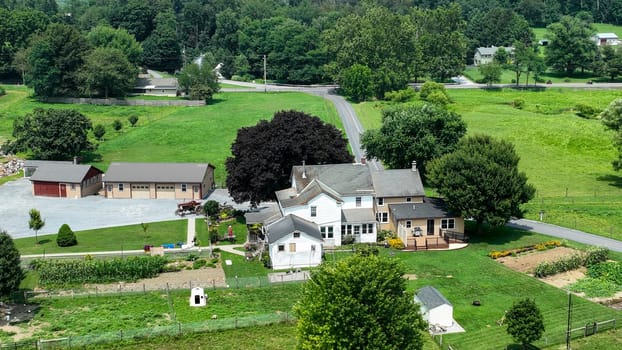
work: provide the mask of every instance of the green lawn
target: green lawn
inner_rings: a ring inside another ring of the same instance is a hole
[[[595,76],[590,73],[585,73],[575,72],[574,76],[568,77],[562,74],[551,72],[547,72],[542,74],[537,85],[542,86],[548,81],[550,80],[553,85],[560,83],[587,83],[588,81],[601,82],[612,82],[606,77],[601,77]],[[515,84],[516,80],[516,73],[510,70],[503,69],[501,79],[499,84]],[[477,82],[482,76],[477,67],[467,67],[463,74],[473,81]],[[524,86],[527,84],[530,86],[535,86],[535,81],[533,75],[531,73],[527,82],[527,77],[525,73],[522,73],[519,79],[520,86]],[[619,78],[613,82],[620,82]]]
[[[588,120],[577,117],[572,110],[578,102],[604,109],[613,99],[622,97],[620,90],[578,90],[557,88],[537,91],[459,89],[447,90],[454,103],[449,107],[461,115],[468,125],[468,134],[483,133],[508,140],[514,144],[521,159],[519,168],[527,173],[529,180],[537,189],[536,197],[526,207],[526,218],[537,219],[540,209],[546,212],[545,221],[615,238],[622,239],[622,176],[611,168],[611,162],[617,155],[612,143],[612,133],[606,130],[598,120]],[[380,127],[380,112],[387,105],[380,102],[365,102],[353,105],[365,129]],[[526,101],[523,109],[515,109],[509,104],[518,97]]]
[[[597,23],[592,24],[595,28],[597,33],[611,33],[611,32],[616,34],[620,37],[622,37],[622,26],[619,26],[611,24]],[[547,28],[532,28],[533,31],[536,37],[536,41],[546,38]]]
[[[52,104],[44,104],[29,97],[29,91],[22,87],[6,86],[7,95],[0,98],[0,142],[4,142],[12,133],[13,119],[30,112],[36,107],[51,108],[74,108],[88,116],[94,124],[102,124],[106,126],[105,141],[99,143],[96,154],[85,160],[105,170],[111,161],[140,162],[209,162],[216,166],[215,174],[217,186],[224,187],[225,176],[224,161],[230,154],[231,145],[237,135],[237,130],[242,127],[255,125],[259,120],[271,118],[275,112],[282,110],[297,109],[315,115],[341,129],[341,121],[332,103],[320,97],[302,93],[224,93],[216,94],[213,101],[205,107],[189,107],[105,106]],[[112,122],[118,118],[126,124],[120,133],[112,130]],[[134,114],[138,116],[139,120],[136,127],[130,128],[126,118]]]

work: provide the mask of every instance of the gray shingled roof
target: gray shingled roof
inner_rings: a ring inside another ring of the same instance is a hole
[[[262,207],[258,208],[255,210],[245,213],[245,218],[246,224],[253,224],[260,223],[266,225],[270,224],[275,221],[282,217],[278,204],[272,202],[266,203],[264,202]]]
[[[31,177],[31,181],[61,182],[74,183],[81,183],[85,178],[88,172],[92,167],[91,165],[79,164],[71,164],[48,164],[38,167],[37,169]]]
[[[268,226],[268,242],[273,243],[290,234],[296,231],[305,233],[310,236],[318,239],[319,240],[323,240],[317,224],[306,220],[292,214],[286,216]]]
[[[437,218],[452,217],[456,216],[448,210],[444,201],[439,198],[434,198],[424,197],[424,202],[420,203],[410,202],[412,203],[389,204],[389,208],[393,217],[397,220],[429,218]]]
[[[453,306],[437,289],[431,286],[425,286],[418,291],[416,295],[423,305],[427,307],[428,311],[442,305],[446,305]]]
[[[341,198],[339,194],[327,185],[316,179],[313,179],[297,196],[294,189],[289,189],[278,191],[276,192],[277,198],[284,208],[301,205],[304,205],[314,198],[323,193],[331,197],[338,202],[341,202]]]
[[[24,163],[24,167],[37,167],[45,165],[69,165],[74,163],[71,161],[58,161],[38,160],[25,160]]]
[[[618,36],[614,33],[598,33],[594,35],[599,39],[618,39]]]
[[[501,48],[505,49],[508,53],[510,53],[514,51],[514,47],[498,47],[492,46],[494,47],[480,47],[476,49],[476,52],[479,52],[481,56],[488,55],[494,55],[497,51],[497,50]]]
[[[342,209],[341,214],[341,221],[344,223],[364,223],[375,222],[376,220],[374,212],[372,208],[357,208],[353,209]]]
[[[138,78],[136,81],[135,88],[139,89],[150,88],[176,88],[178,84],[176,78]]]
[[[396,197],[419,196],[423,196],[425,193],[422,183],[419,171],[412,171],[412,169],[392,169],[394,170],[371,171],[371,175],[376,197]]]
[[[309,184],[313,179],[317,179],[342,196],[347,195],[359,195],[373,192],[373,186],[367,165],[359,164],[329,164],[327,165],[316,165],[294,166],[292,170],[292,176],[295,180],[295,188],[299,192]],[[303,167],[304,169],[305,177],[303,177]]]
[[[211,165],[206,163],[126,163],[112,162],[109,167],[103,179],[107,182],[152,182],[175,183],[200,183],[203,179],[209,167],[215,168]]]

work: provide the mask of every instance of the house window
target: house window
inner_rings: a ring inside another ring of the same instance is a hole
[[[113,186],[111,185],[107,185],[107,190],[108,192],[112,192],[113,188]]]
[[[377,219],[377,221],[383,223],[387,223],[388,221],[388,213],[386,212],[376,213]]]
[[[310,247],[312,252],[314,252],[316,249],[316,245],[311,245],[311,247]]]
[[[333,226],[321,226],[320,229],[321,234],[323,239],[330,239],[334,238],[334,235]]]
[[[293,233],[293,237],[296,238],[300,238],[300,232],[297,232],[297,231]]]
[[[356,207],[361,207],[362,199],[361,197],[356,197]]]
[[[296,252],[296,243],[289,243],[289,252]]]
[[[406,200],[406,202],[411,202],[412,200],[412,198],[411,197],[407,197]]]
[[[412,226],[412,222],[410,221],[406,221],[406,228],[411,228]]]
[[[373,232],[373,224],[363,224],[362,227],[362,233],[365,234],[372,234]]]
[[[279,244],[281,245],[278,245],[278,251],[281,252],[285,251],[285,246],[283,244]]]
[[[118,190],[119,192],[123,192],[124,190],[124,185],[123,183],[119,183],[118,186]]]
[[[346,235],[351,234],[353,233],[353,229],[352,225],[342,225],[341,229],[342,233],[342,235]]]
[[[317,215],[317,207],[315,206],[311,206],[310,209],[310,216],[312,217],[316,217]]]
[[[360,231],[361,227],[358,225],[354,225],[353,227],[353,231],[354,235],[360,235]]]
[[[380,206],[384,206],[384,198],[382,197],[378,197],[377,200],[377,205]]]
[[[187,190],[187,184],[181,184],[181,190],[182,192],[186,192]]]
[[[444,229],[454,229],[455,227],[455,219],[451,218],[452,219],[442,219],[441,222],[441,228]]]
[[[193,191],[196,193],[200,192],[199,191],[199,186],[195,185],[194,187],[193,185]]]
[[[71,186],[71,190],[75,190],[76,189],[76,185],[72,183]]]

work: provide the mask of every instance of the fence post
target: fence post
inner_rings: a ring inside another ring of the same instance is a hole
[[[182,334],[182,326],[181,322],[178,322],[179,335],[181,336]]]
[[[122,343],[123,339],[123,331],[121,330],[119,332],[120,340]]]
[[[215,281],[213,278],[212,283],[212,284],[214,291],[216,289],[215,285]]]
[[[239,288],[239,283],[237,274],[236,276],[235,274],[236,288]]]
[[[143,293],[146,294],[146,287],[144,283],[143,284]]]

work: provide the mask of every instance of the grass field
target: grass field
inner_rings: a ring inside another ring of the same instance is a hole
[[[553,85],[560,83],[587,83],[589,80],[597,83],[602,82],[612,82],[609,78],[595,76],[590,73],[575,72],[574,76],[568,77],[563,74],[552,72],[547,72],[542,74],[538,83],[536,84],[539,86],[543,86],[549,79]],[[515,84],[516,78],[515,72],[506,69],[502,71],[502,75],[499,84]],[[463,74],[473,81],[477,82],[482,76],[477,67],[467,67]],[[533,75],[531,73],[527,82],[527,77],[525,73],[522,73],[519,79],[519,82],[521,86],[527,85],[532,86],[536,85]],[[620,82],[620,78],[616,78],[613,82]]]
[[[622,176],[611,168],[611,161],[617,156],[612,144],[612,134],[603,127],[600,121],[583,119],[576,116],[572,109],[579,102],[603,109],[614,99],[622,97],[620,90],[577,90],[560,88],[537,91],[458,89],[447,91],[454,103],[449,107],[461,115],[468,125],[468,134],[484,133],[513,142],[521,159],[519,168],[527,173],[529,180],[537,189],[536,197],[526,206],[528,218],[537,219],[540,210],[545,210],[545,221],[606,236],[622,239]],[[380,112],[386,105],[380,102],[367,102],[354,105],[365,129],[378,128],[381,122]],[[526,101],[523,109],[515,109],[509,104],[518,97]]]
[[[617,26],[612,24],[598,23],[594,23],[593,25],[595,28],[597,33],[614,33],[621,37],[622,37],[622,26]],[[536,37],[536,41],[546,38],[547,28],[532,28],[533,31]]]
[[[6,86],[7,95],[0,98],[0,143],[10,138],[14,118],[30,112],[35,108],[75,108],[90,118],[94,124],[102,124],[106,126],[105,141],[100,143],[96,153],[87,161],[105,170],[111,161],[140,162],[208,162],[216,166],[215,175],[217,185],[224,187],[225,176],[224,161],[230,154],[230,147],[235,138],[240,127],[253,126],[261,119],[270,119],[276,111],[294,109],[304,111],[342,129],[341,122],[332,103],[320,97],[302,93],[224,93],[216,94],[213,101],[205,107],[167,107],[70,105],[58,104],[44,104],[29,97],[29,90],[23,87]],[[132,113],[140,117],[136,127],[131,128],[126,120]],[[112,122],[119,118],[125,125],[121,132],[117,132],[112,129]]]

